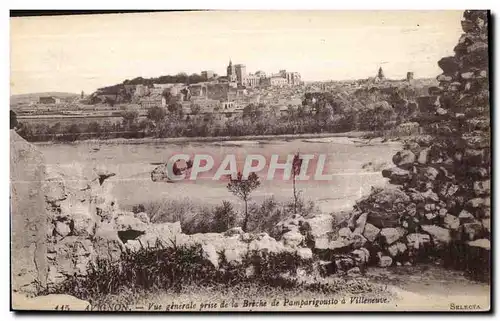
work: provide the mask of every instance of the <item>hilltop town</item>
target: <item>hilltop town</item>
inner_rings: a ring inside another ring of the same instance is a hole
[[[395,126],[410,120],[407,115],[397,118],[402,105],[405,110],[410,102],[415,100],[437,82],[433,79],[414,79],[414,72],[408,72],[406,79],[388,79],[380,66],[374,76],[359,80],[316,82],[304,82],[300,73],[281,70],[276,73],[267,74],[263,71],[247,72],[245,64],[235,64],[230,60],[226,68],[226,75],[218,76],[213,70],[205,70],[197,74],[188,75],[183,73],[173,76],[163,76],[150,79],[139,77],[111,86],[103,87],[86,96],[83,90],[79,96],[40,96],[36,99],[11,102],[11,108],[16,114],[19,121],[25,126],[25,130],[20,132],[25,138],[35,140],[49,140],[61,135],[74,134],[76,138],[100,138],[100,132],[113,132],[120,137],[136,138],[150,136],[162,137],[179,136],[182,131],[186,136],[201,135],[215,135],[263,134],[258,129],[235,133],[231,128],[224,128],[215,132],[200,131],[200,127],[239,126],[230,123],[250,115],[267,116],[262,126],[266,128],[271,123],[286,123],[295,118],[301,121],[277,130],[275,125],[267,134],[294,134],[321,131],[378,130],[383,128],[356,125],[354,118],[371,120],[371,109],[392,109],[382,116],[381,122]],[[180,121],[193,122],[176,131],[172,129],[159,129],[159,125],[166,117],[170,125]],[[303,122],[318,117],[333,121],[328,128],[318,127],[317,122],[308,126]],[[374,103],[382,103],[378,108]],[[259,122],[254,118],[253,123]]]

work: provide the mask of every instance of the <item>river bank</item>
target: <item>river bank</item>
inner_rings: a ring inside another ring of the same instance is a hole
[[[97,143],[102,144],[140,144],[163,143],[171,143],[202,142],[214,142],[237,141],[259,141],[282,140],[306,139],[327,138],[340,137],[361,139],[372,133],[363,131],[351,131],[353,132],[335,133],[322,133],[300,134],[270,135],[259,135],[237,136],[220,136],[216,137],[212,136],[208,137],[182,137],[154,138],[150,137],[146,138],[123,138],[101,139],[96,139],[80,140],[73,142],[58,142],[54,141],[46,142],[34,142],[32,143],[38,146],[48,145],[87,144]]]

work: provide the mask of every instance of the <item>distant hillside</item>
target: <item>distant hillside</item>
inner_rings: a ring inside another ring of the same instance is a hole
[[[25,94],[11,95],[10,98],[10,104],[13,105],[22,104],[26,104],[32,101],[38,101],[39,97],[53,96],[62,99],[75,98],[81,95],[76,93],[60,92],[43,92],[41,93],[33,93]]]

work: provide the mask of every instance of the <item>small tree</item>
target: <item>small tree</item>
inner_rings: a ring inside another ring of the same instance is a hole
[[[250,196],[253,191],[260,186],[259,177],[253,172],[249,175],[247,179],[244,179],[242,173],[238,172],[236,180],[231,177],[227,187],[228,190],[240,199],[244,201],[245,205],[245,209],[244,220],[242,229],[246,232],[248,223],[249,216],[248,209],[248,201],[250,200]]]
[[[297,206],[299,199],[300,191],[299,193],[296,189],[296,176],[300,175],[301,166],[302,164],[302,160],[300,157],[298,151],[297,154],[293,157],[292,170],[293,192],[293,196],[294,200],[293,206],[294,214],[298,213],[297,212]]]
[[[215,207],[213,215],[214,215],[214,231],[218,233],[224,232],[233,227],[236,221],[236,214],[231,203],[227,201],[223,201],[222,205]]]
[[[166,116],[166,110],[163,108],[156,106],[149,108],[147,112],[147,118],[151,120],[156,124],[162,121]]]

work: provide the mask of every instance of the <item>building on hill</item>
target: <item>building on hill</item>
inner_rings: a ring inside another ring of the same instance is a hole
[[[414,72],[409,72],[411,71],[407,72],[406,80],[407,82],[411,82],[414,78]]]
[[[246,66],[243,64],[236,64],[235,67],[236,76],[236,80],[239,85],[245,85],[246,83],[247,74],[246,71]]]
[[[280,76],[270,76],[272,77],[262,79],[260,83],[264,86],[279,87],[286,85],[287,85],[287,79]]]
[[[42,104],[59,104],[61,103],[61,99],[56,97],[50,96],[45,96],[43,97],[39,97],[39,103]]]
[[[246,81],[244,85],[248,87],[256,87],[260,85],[261,78],[253,74],[249,74],[246,78]]]
[[[235,66],[233,65],[231,59],[227,67],[227,81],[230,82],[236,82],[237,79]]]
[[[215,74],[213,70],[204,70],[206,71],[201,71],[201,75],[205,80],[209,80],[214,78],[215,76]]]

